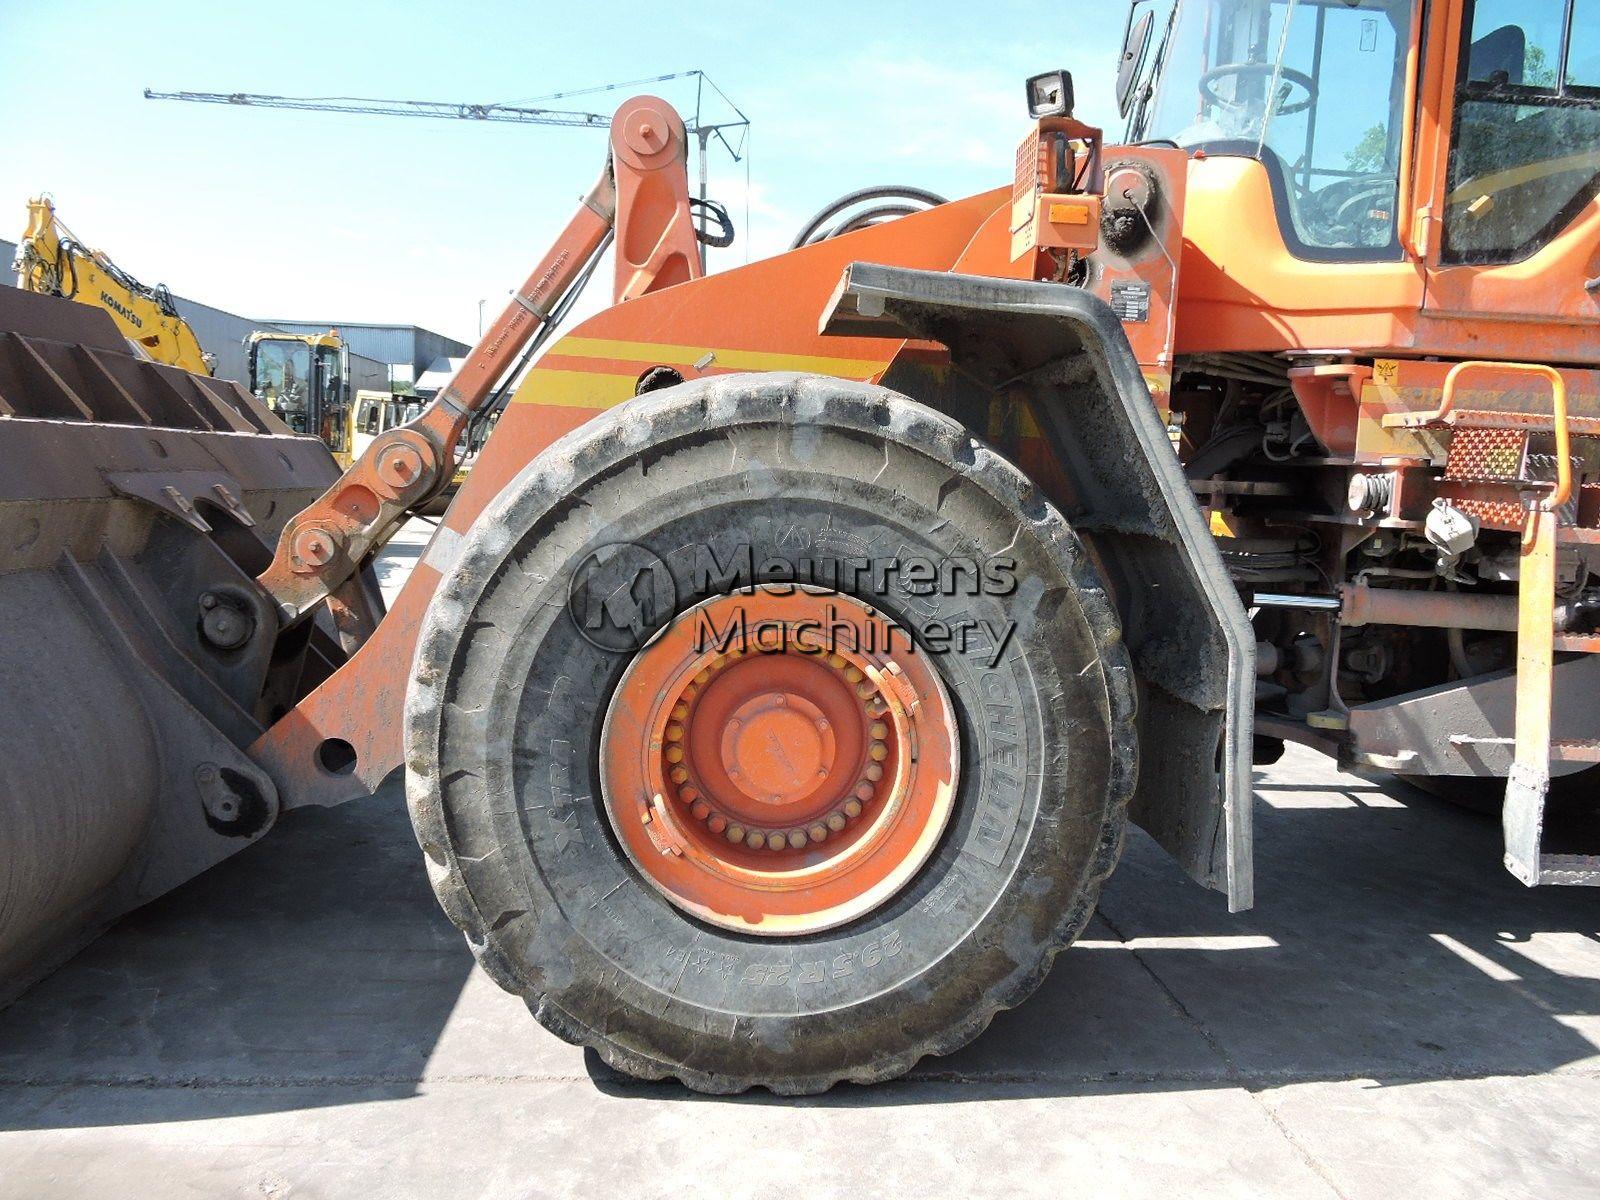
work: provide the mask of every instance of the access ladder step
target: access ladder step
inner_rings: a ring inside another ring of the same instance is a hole
[[[1600,763],[1600,740],[1567,740],[1565,741],[1551,741],[1549,758],[1554,761]]]
[[[1600,635],[1582,634],[1557,634],[1554,638],[1553,651],[1560,653],[1600,653]]]
[[[1431,412],[1388,413],[1382,416],[1382,427],[1408,429],[1433,428],[1515,430],[1529,433],[1554,432],[1555,424],[1553,414],[1455,409],[1441,416]],[[1571,436],[1600,435],[1600,417],[1569,415],[1567,424]]]

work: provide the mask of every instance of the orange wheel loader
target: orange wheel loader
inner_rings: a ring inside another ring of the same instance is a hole
[[[96,314],[21,294],[0,303],[0,680],[7,748],[0,765],[0,977],[15,991],[115,916],[260,837],[289,809],[361,798],[401,771],[425,871],[481,966],[549,1028],[625,1071],[705,1090],[799,1093],[888,1078],[972,1040],[998,1010],[1021,1002],[1085,925],[1132,820],[1235,911],[1252,904],[1251,769],[1291,740],[1502,812],[1506,866],[1528,885],[1600,882],[1592,767],[1600,754],[1592,697],[1600,682],[1600,58],[1585,0],[1529,0],[1514,13],[1483,0],[1139,0],[1130,10],[1116,92],[1128,129],[1120,145],[1077,116],[1065,71],[1031,78],[1014,181],[963,200],[869,188],[866,212],[824,211],[787,254],[705,276],[687,184],[684,124],[650,96],[621,107],[603,175],[453,380],[412,424],[382,432],[345,473],[233,388],[130,358]],[[394,606],[384,613],[369,568],[392,531],[448,484],[462,431],[493,414],[495,427]],[[615,251],[614,306],[553,341],[550,333],[608,246]],[[496,387],[543,350],[501,408]]]

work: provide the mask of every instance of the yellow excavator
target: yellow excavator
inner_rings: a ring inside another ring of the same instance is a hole
[[[198,374],[215,375],[215,356],[204,351],[193,328],[179,313],[166,285],[147,286],[116,265],[104,251],[89,248],[59,217],[49,196],[39,196],[28,202],[28,223],[13,263],[23,290],[64,298],[104,310],[140,356]],[[358,448],[355,397],[350,378],[348,353],[338,333],[297,334],[270,330],[251,333],[246,342],[249,389],[295,432],[315,434],[326,444],[341,468],[349,467]],[[370,406],[375,413],[385,414],[392,410]]]
[[[14,265],[22,290],[60,297],[103,309],[140,355],[154,361],[208,376],[214,373],[215,357],[204,352],[191,326],[179,314],[166,285],[147,286],[119,267],[102,251],[89,248],[60,220],[49,197],[39,196],[28,201],[28,224],[20,242]]]

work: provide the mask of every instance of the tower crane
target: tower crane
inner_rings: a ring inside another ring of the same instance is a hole
[[[744,161],[750,121],[746,116],[704,72],[699,69],[625,81],[612,82],[535,97],[523,101],[479,103],[333,96],[321,97],[297,97],[241,92],[158,91],[147,87],[143,92],[145,99],[365,115],[415,117],[605,129],[612,123],[608,115],[585,111],[540,107],[544,103],[670,81],[693,80],[695,89],[694,109],[684,122],[686,132],[697,140],[698,150],[698,196],[695,203],[695,219],[701,242],[702,267],[705,246],[722,247],[732,243],[732,224],[725,209],[708,198],[708,150],[713,139],[722,144],[735,162]],[[704,112],[708,88],[734,115],[728,120],[705,121]],[[707,233],[707,217],[715,219],[721,227],[719,234]]]

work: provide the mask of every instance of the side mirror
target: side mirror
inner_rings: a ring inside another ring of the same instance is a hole
[[[1130,10],[1130,23],[1126,32],[1120,61],[1118,67],[1115,88],[1120,117],[1127,117],[1132,106],[1134,90],[1151,40],[1154,12],[1148,10],[1135,22],[1131,21]]]

